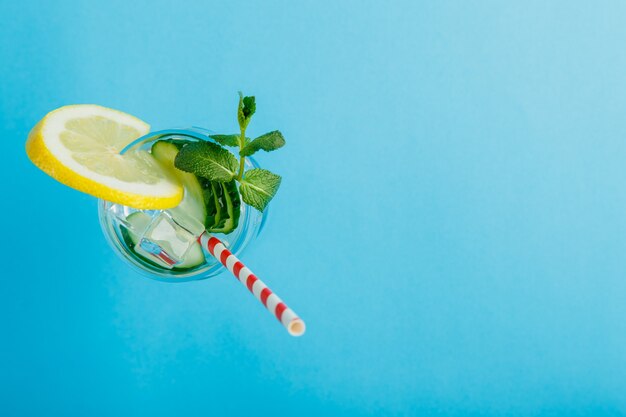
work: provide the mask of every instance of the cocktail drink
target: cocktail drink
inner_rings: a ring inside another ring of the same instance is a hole
[[[150,225],[155,226],[155,222],[169,217],[180,222],[180,211],[198,211],[198,207],[193,207],[193,202],[184,199],[175,210],[142,210],[101,199],[98,203],[99,215],[101,226],[107,240],[116,253],[129,265],[150,278],[171,282],[179,282],[209,278],[222,272],[225,267],[197,242],[193,242],[178,264],[170,265],[162,262],[150,254],[146,254],[138,244]],[[227,233],[219,232],[214,233],[232,253],[239,256],[244,250],[259,234],[263,228],[268,214],[268,208],[261,212],[240,201],[237,226]],[[151,151],[153,147],[157,150],[165,145],[156,143],[211,141],[209,130],[195,127],[186,129],[173,129],[151,132],[128,145],[123,151],[147,150]],[[253,158],[246,158],[245,162],[248,169],[260,168]],[[225,215],[218,221],[225,222]],[[154,226],[151,230],[157,229],[158,234],[159,228]],[[189,236],[183,233],[182,237]],[[228,205],[224,202],[226,209]]]
[[[99,198],[99,219],[105,235],[112,248],[132,267],[154,279],[176,282],[208,278],[228,269],[295,337],[304,334],[304,322],[237,258],[262,230],[267,214],[267,206],[276,193],[281,181],[279,176],[259,167],[251,156],[258,151],[271,151],[282,147],[285,142],[280,132],[274,131],[252,139],[246,136],[246,129],[256,108],[254,97],[244,97],[240,94],[237,116],[240,131],[236,134],[212,134],[201,128],[163,130],[151,133],[147,124],[127,114],[95,105],[78,105],[62,107],[46,115],[32,130],[26,146],[28,156],[40,168],[58,181]],[[236,148],[236,156],[227,148]]]

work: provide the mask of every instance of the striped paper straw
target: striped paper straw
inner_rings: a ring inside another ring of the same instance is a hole
[[[236,256],[231,253],[219,239],[207,233],[200,235],[199,241],[202,246],[207,248],[210,254],[220,261],[239,281],[242,284],[265,306],[268,311],[276,317],[292,336],[301,336],[305,331],[305,322],[292,310],[268,287],[245,266]]]

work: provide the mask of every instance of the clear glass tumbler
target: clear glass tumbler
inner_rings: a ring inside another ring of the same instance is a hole
[[[104,234],[112,249],[129,265],[137,271],[153,279],[169,282],[180,282],[210,278],[222,272],[225,268],[203,248],[205,259],[204,263],[189,269],[166,269],[153,264],[137,254],[133,249],[128,246],[122,232],[120,219],[124,219],[137,210],[133,208],[113,203],[100,199],[98,203],[99,219]],[[215,234],[229,249],[234,255],[239,256],[244,250],[260,233],[267,218],[268,208],[262,213],[242,202],[240,219],[238,227],[232,232],[228,234]],[[155,141],[167,139],[180,139],[196,141],[202,140],[211,141],[209,137],[210,132],[202,128],[195,127],[191,128],[163,130],[149,133],[130,144],[121,152],[123,153],[131,149],[142,149],[149,150]],[[247,157],[246,162],[247,168],[260,168],[253,158]]]

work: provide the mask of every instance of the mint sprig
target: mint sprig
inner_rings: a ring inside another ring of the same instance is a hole
[[[255,96],[245,96],[239,91],[239,100],[237,114],[237,118],[240,130],[240,134],[215,135],[209,137],[218,143],[206,142],[196,142],[185,145],[179,152],[175,159],[175,166],[179,169],[213,181],[226,182],[233,180],[239,181],[239,191],[244,202],[260,211],[264,210],[275,195],[281,183],[281,177],[265,169],[251,169],[245,172],[245,158],[252,155],[260,150],[271,151],[278,149],[285,145],[285,139],[279,130],[269,132],[252,140],[246,137],[246,130],[256,110]],[[236,156],[221,146],[239,147],[239,162]]]

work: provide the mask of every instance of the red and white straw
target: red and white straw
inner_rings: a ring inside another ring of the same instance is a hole
[[[207,233],[203,233],[198,239],[201,245],[208,249],[209,253],[212,255],[234,275],[267,309],[268,311],[276,317],[292,336],[301,336],[305,331],[305,322],[292,310],[268,287],[245,266],[236,256],[231,253],[219,239]]]

